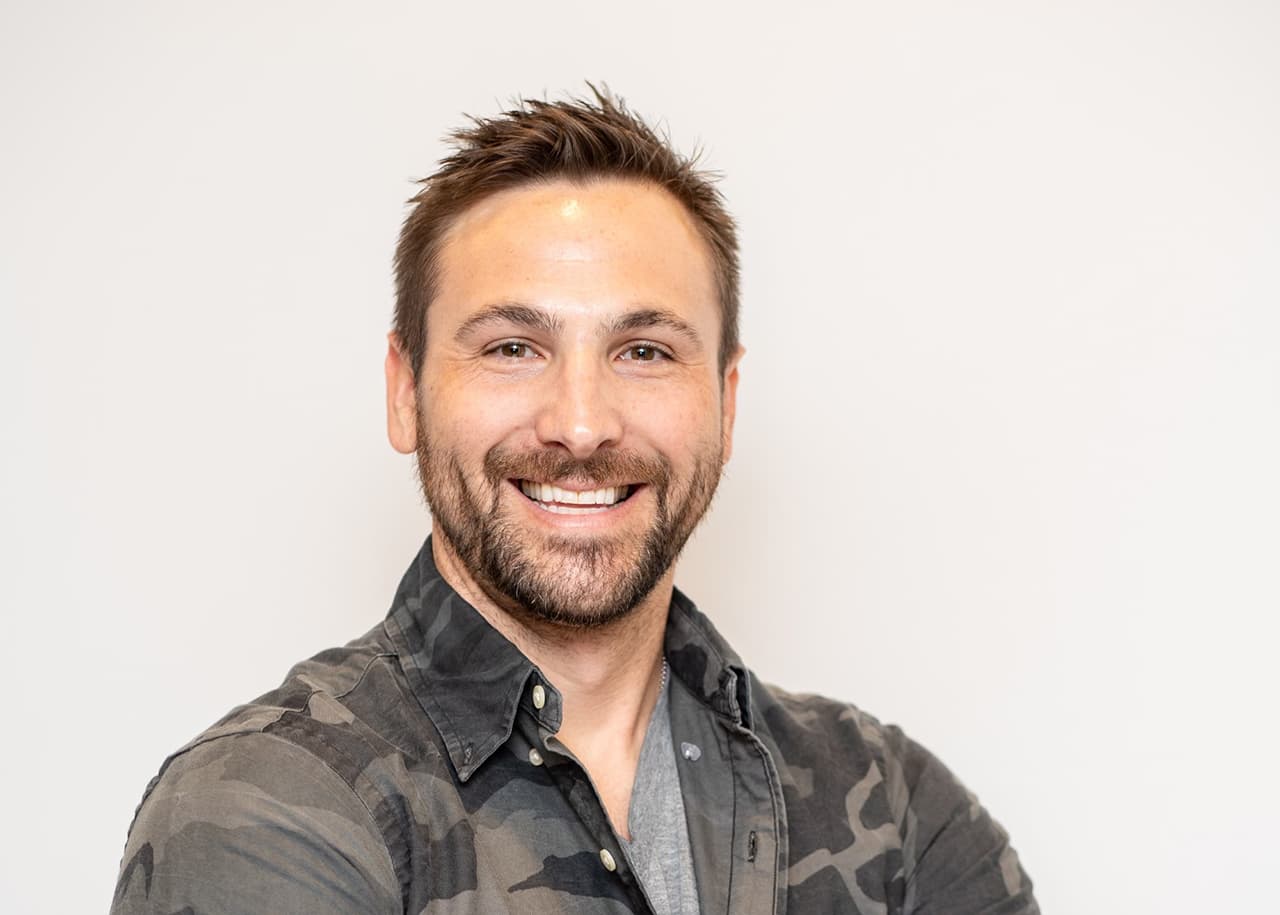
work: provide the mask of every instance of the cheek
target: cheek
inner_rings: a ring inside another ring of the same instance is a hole
[[[526,426],[531,427],[529,406],[525,393],[515,388],[496,389],[468,384],[448,379],[427,381],[422,391],[423,417],[427,431],[441,441],[453,443],[456,451],[485,450],[508,439]]]
[[[718,394],[708,394],[701,391],[679,393],[665,390],[657,396],[641,398],[630,404],[628,409],[629,429],[639,437],[654,444],[658,449],[672,457],[689,452],[704,452],[709,445],[718,445],[721,435],[721,406]]]

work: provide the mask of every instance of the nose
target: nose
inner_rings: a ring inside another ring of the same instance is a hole
[[[563,446],[575,459],[584,460],[599,449],[619,442],[623,429],[621,413],[614,388],[614,379],[606,366],[587,354],[561,360],[555,370],[549,373],[549,380],[535,425],[536,434],[543,444]]]

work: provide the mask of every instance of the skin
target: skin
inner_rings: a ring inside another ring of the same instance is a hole
[[[619,606],[615,596],[665,507],[687,509],[689,529],[704,511],[731,450],[740,349],[722,370],[717,361],[721,322],[710,252],[681,204],[660,188],[607,179],[590,183],[548,182],[508,190],[484,199],[457,218],[443,244],[438,293],[428,309],[427,349],[420,377],[415,378],[392,334],[386,360],[388,434],[395,449],[418,454],[435,516],[452,505],[470,505],[485,521],[498,520],[520,556],[541,574],[560,615],[536,612],[487,577],[464,546],[450,540],[438,517],[433,522],[433,556],[444,578],[554,682],[563,695],[563,726],[558,736],[589,772],[617,832],[628,839],[627,814],[639,753],[659,689],[663,637],[676,567],[669,565],[634,606]],[[631,482],[633,495],[605,511],[570,515],[547,512],[521,492],[517,480],[487,474],[485,461],[497,452],[508,458],[504,468],[520,476],[559,467],[559,477],[538,480],[576,491]],[[664,488],[648,472],[656,467],[667,469]]]

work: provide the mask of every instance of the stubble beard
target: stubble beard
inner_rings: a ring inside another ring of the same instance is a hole
[[[625,618],[648,596],[674,563],[713,500],[723,465],[721,447],[707,448],[695,461],[692,473],[674,502],[672,469],[666,458],[646,458],[630,452],[598,452],[582,462],[556,451],[515,452],[497,445],[485,454],[483,471],[486,494],[476,493],[455,455],[436,451],[426,437],[420,416],[417,457],[421,486],[434,520],[473,579],[501,608],[517,617],[561,627],[584,629],[604,627]],[[512,479],[614,481],[644,484],[651,492],[656,508],[652,521],[643,532],[604,536],[548,537],[505,513],[501,506],[502,491]]]

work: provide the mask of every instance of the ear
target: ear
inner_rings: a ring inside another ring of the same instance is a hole
[[[415,451],[417,443],[417,421],[416,380],[408,358],[395,334],[391,332],[388,336],[388,349],[384,365],[386,384],[387,417],[388,435],[391,444],[399,453],[409,454]]]
[[[736,396],[739,377],[738,365],[745,352],[745,348],[740,345],[727,363],[722,381],[722,443],[723,453],[722,462],[727,465],[732,453],[734,424],[736,415]]]

